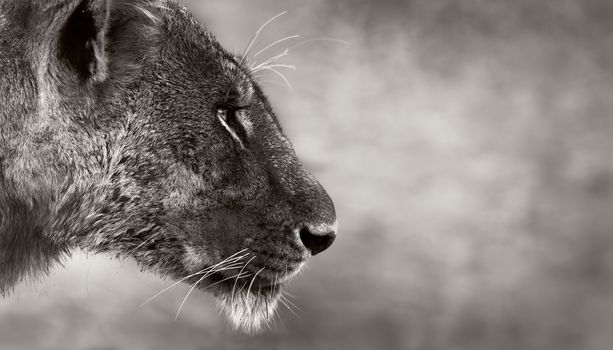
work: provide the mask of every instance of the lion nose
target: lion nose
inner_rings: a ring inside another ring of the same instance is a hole
[[[300,239],[306,248],[310,251],[312,256],[319,254],[330,247],[336,238],[337,225],[336,223],[332,225],[321,225],[317,227],[307,225],[301,228],[299,232]]]

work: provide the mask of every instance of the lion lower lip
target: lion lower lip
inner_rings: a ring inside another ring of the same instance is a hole
[[[304,261],[294,262],[283,259],[275,259],[265,258],[260,256],[259,259],[255,259],[251,263],[220,270],[203,276],[195,276],[186,282],[195,285],[201,290],[210,292],[216,295],[223,295],[239,293],[256,295],[269,297],[278,294],[281,290],[284,284],[294,276],[304,266]]]
[[[261,277],[257,276],[255,280],[253,280],[253,284],[254,288],[267,288],[267,289],[280,287],[282,284],[279,280],[278,278],[273,278]],[[246,279],[248,280],[251,278],[247,277]]]
[[[283,285],[282,283],[269,281],[268,283],[263,283],[259,285],[263,288],[271,288],[269,289],[277,288],[281,287]]]
[[[227,293],[248,291],[255,294],[263,294],[268,295],[277,293],[284,284],[278,280],[257,276],[254,278],[255,274],[252,272],[245,272],[246,277],[238,278],[238,271],[234,273],[217,272],[210,275],[204,280],[200,281],[199,288],[210,292],[218,292]]]

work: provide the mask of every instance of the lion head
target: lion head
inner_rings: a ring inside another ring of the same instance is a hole
[[[309,258],[328,248],[334,240],[337,228],[334,204],[324,189],[299,161],[259,83],[244,59],[223,49],[210,33],[175,1],[117,0],[34,0],[21,2],[0,2],[4,14],[9,14],[0,31],[4,63],[0,64],[3,106],[0,118],[3,143],[0,153],[0,238],[4,247],[4,285],[36,269],[43,270],[59,256],[75,247],[94,252],[107,252],[135,259],[141,267],[214,294],[237,328],[256,330],[271,317],[284,283],[297,273]],[[16,248],[28,256],[28,260],[13,252]],[[8,96],[7,91],[20,93],[20,97]],[[23,33],[18,41],[13,31]]]

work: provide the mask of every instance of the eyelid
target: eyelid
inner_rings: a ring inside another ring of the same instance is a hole
[[[218,109],[224,109],[230,111],[237,112],[245,110],[249,108],[250,106],[246,104],[233,103],[229,103],[219,107]]]
[[[218,119],[224,127],[230,134],[235,141],[240,145],[242,149],[246,148],[241,138],[238,134],[236,130],[229,125],[228,113],[230,110],[226,108],[218,108],[216,114]],[[240,111],[235,109],[230,111],[234,114]],[[235,116],[236,122],[240,124],[239,118]]]

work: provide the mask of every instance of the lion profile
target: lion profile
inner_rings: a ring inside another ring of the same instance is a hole
[[[299,271],[309,257],[329,248],[336,236],[336,213],[330,197],[313,176],[301,164],[256,79],[242,60],[223,49],[211,34],[174,0],[0,0],[0,290],[4,295],[25,278],[46,273],[54,263],[75,248],[133,258],[141,267],[214,294],[235,325],[247,331],[259,329],[271,316],[284,283]]]

